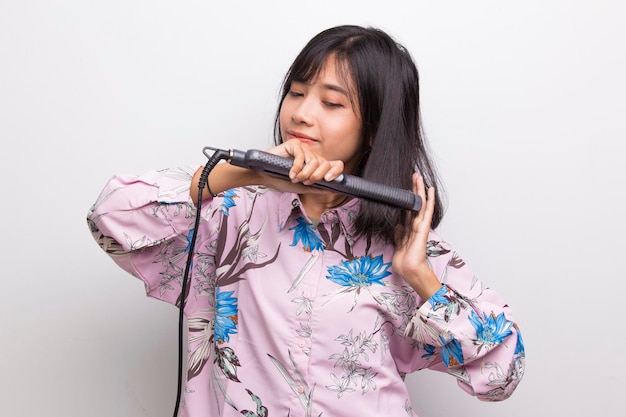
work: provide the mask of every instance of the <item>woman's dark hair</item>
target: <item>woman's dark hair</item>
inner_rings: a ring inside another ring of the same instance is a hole
[[[328,29],[313,37],[294,60],[283,81],[279,107],[275,122],[275,140],[277,144],[282,142],[280,131],[280,107],[289,91],[292,81],[304,82],[313,81],[331,55],[335,60],[336,66],[346,80],[352,80],[354,86],[362,123],[363,143],[361,162],[354,174],[368,180],[405,189],[412,190],[412,173],[417,170],[423,176],[427,187],[436,186],[435,208],[431,226],[436,229],[443,216],[443,205],[440,200],[441,186],[434,164],[428,154],[420,118],[418,71],[408,51],[380,29],[348,25]],[[405,210],[363,199],[359,214],[355,222],[356,232],[369,238],[376,236],[391,244],[395,241],[396,227],[406,225],[408,218]],[[407,236],[411,230],[405,227],[402,235]]]

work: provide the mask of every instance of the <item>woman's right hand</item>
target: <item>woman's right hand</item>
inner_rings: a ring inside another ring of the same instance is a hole
[[[291,139],[266,151],[279,156],[293,159],[293,164],[289,173],[290,181],[279,181],[290,183],[291,185],[285,184],[281,186],[280,183],[274,181],[275,177],[268,180],[272,183],[279,186],[281,191],[288,191],[300,193],[319,192],[320,190],[315,188],[298,186],[300,184],[307,186],[322,180],[330,182],[343,173],[344,167],[343,161],[339,160],[330,161],[315,152],[306,144],[296,139]],[[296,191],[291,187],[295,185],[300,191]],[[277,187],[266,183],[262,185]],[[283,189],[285,185],[288,189]]]

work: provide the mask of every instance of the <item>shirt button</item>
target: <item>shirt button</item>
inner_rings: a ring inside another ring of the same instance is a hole
[[[304,340],[300,340],[298,343],[298,345],[300,348],[304,348],[306,346],[306,342]]]
[[[297,389],[298,393],[300,393],[300,394],[304,393],[304,387],[302,386],[298,386]]]
[[[294,207],[294,208],[299,206],[299,202],[298,199],[293,199],[291,203],[292,207]]]

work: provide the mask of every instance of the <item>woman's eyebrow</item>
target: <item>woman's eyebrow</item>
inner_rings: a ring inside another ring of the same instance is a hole
[[[348,90],[340,85],[331,83],[324,83],[319,85],[320,88],[326,90],[335,91],[346,96],[346,97],[350,97],[350,94]],[[297,84],[309,86],[310,87],[316,83],[312,81],[303,81],[293,80],[291,85]]]
[[[339,85],[326,83],[321,85],[321,88],[329,90],[336,91],[348,97],[350,96],[347,90]]]

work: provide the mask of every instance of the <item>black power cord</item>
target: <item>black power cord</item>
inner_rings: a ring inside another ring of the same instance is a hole
[[[183,361],[184,353],[184,315],[185,301],[187,297],[188,289],[189,274],[193,259],[194,249],[200,221],[203,191],[207,184],[209,174],[219,161],[228,159],[230,155],[228,151],[210,148],[215,151],[210,157],[203,170],[200,176],[198,187],[198,197],[196,207],[196,215],[190,243],[188,256],[182,281],[180,298],[178,303],[179,309],[178,336],[178,381],[176,401],[173,417],[177,417],[182,398],[183,384],[183,372],[184,366]]]

